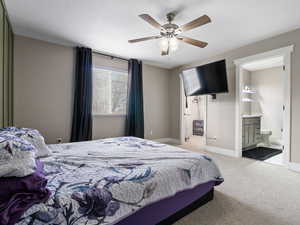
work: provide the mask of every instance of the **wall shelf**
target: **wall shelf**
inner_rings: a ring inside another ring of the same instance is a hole
[[[256,101],[250,98],[244,98],[243,97],[242,102],[254,102]]]
[[[255,94],[257,92],[254,90],[245,90],[245,89],[241,92],[248,94]]]

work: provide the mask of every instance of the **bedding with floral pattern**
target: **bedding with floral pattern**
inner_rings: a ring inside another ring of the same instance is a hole
[[[48,201],[34,206],[27,210],[17,225],[44,225],[48,224],[79,225],[114,224],[145,206],[176,194],[177,192],[192,188],[203,183],[214,181],[218,184],[223,181],[219,170],[211,158],[201,154],[189,152],[180,148],[142,139],[130,137],[115,138],[49,146],[52,151],[52,156],[43,159],[46,176],[48,180],[47,188],[51,190],[52,194]]]
[[[38,130],[29,128],[24,128],[10,127],[6,127],[8,128],[4,128],[0,129],[0,133],[13,135],[26,140],[32,144],[36,149],[37,150],[36,155],[37,158],[49,156],[51,153],[51,152],[48,147],[45,143],[44,137],[42,136]]]
[[[31,143],[24,139],[16,136],[10,133],[0,132],[0,177],[23,177],[33,173],[35,171],[36,167],[35,155],[37,151],[35,147]]]

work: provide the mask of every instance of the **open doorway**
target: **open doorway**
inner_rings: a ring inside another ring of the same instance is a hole
[[[235,61],[237,68],[236,93],[236,147],[237,155],[279,165],[287,165],[290,160],[290,97],[291,93],[290,88],[290,57],[293,47],[289,47],[283,48],[241,59]]]
[[[242,97],[242,157],[244,157],[267,162],[280,165],[283,165],[283,128],[284,106],[284,67],[283,56],[261,60],[244,65],[241,75]]]
[[[181,122],[180,130],[181,130],[180,134],[180,138],[181,144],[186,145],[196,150],[204,150],[206,143],[206,113],[207,97],[206,95],[194,96],[190,96],[186,97],[183,90],[183,87],[181,87],[181,116],[180,118]],[[182,84],[182,79],[181,82]]]

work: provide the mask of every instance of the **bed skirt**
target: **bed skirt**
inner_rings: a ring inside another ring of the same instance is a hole
[[[213,199],[215,182],[213,181],[207,183],[201,184],[192,189],[183,191],[176,194],[176,195],[151,204],[138,210],[138,211],[115,224],[117,225],[137,225],[141,224],[146,225],[168,225],[172,224],[194,210],[205,204]]]

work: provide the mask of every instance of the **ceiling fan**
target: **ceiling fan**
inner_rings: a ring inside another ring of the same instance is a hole
[[[168,23],[161,25],[157,22],[154,18],[147,14],[142,14],[138,16],[147,22],[154,27],[160,30],[160,35],[145,37],[137,39],[133,39],[128,41],[129,43],[133,43],[150,40],[157,39],[163,39],[160,43],[161,49],[161,56],[169,55],[169,53],[177,50],[178,46],[178,41],[182,41],[189,44],[202,48],[206,47],[208,43],[179,35],[183,32],[188,31],[206,24],[211,22],[211,20],[206,14],[184,25],[180,26],[173,23],[174,17],[175,19],[176,14],[171,12],[167,14]]]

